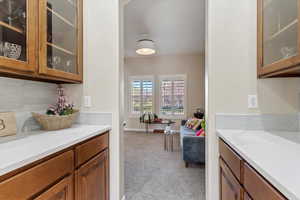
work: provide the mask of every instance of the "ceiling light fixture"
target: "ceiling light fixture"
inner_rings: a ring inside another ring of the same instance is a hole
[[[137,48],[136,53],[140,55],[152,55],[156,53],[154,41],[149,39],[142,39],[137,41]]]

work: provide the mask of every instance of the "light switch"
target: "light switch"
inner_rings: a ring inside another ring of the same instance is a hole
[[[92,107],[92,101],[91,96],[84,96],[84,106],[87,107]]]
[[[257,95],[248,95],[248,108],[253,109],[254,108],[258,108],[258,104]]]

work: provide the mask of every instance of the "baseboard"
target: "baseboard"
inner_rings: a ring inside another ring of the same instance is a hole
[[[122,200],[126,200],[126,196],[124,195],[122,198]]]
[[[124,131],[141,132],[146,132],[146,129],[140,129],[128,128],[124,128]],[[147,131],[152,133],[154,130],[155,129],[150,129]],[[178,130],[177,130],[173,130],[177,133],[181,132]]]

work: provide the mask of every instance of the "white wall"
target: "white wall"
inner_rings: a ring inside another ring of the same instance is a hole
[[[145,127],[139,123],[139,119],[135,118],[130,118],[128,113],[129,109],[129,98],[128,94],[130,89],[128,77],[133,76],[141,76],[153,75],[155,79],[155,97],[154,101],[155,107],[155,113],[159,113],[159,88],[158,79],[159,75],[166,75],[187,74],[187,115],[188,117],[193,116],[193,114],[197,108],[204,108],[204,55],[201,54],[197,55],[177,55],[161,56],[143,57],[125,58],[125,75],[126,79],[125,84],[125,119],[127,122],[127,128],[132,129],[139,129]],[[176,126],[174,128],[178,130],[179,128],[180,120],[177,120]]]
[[[77,102],[81,103],[84,96],[92,96],[92,107],[88,108],[82,106],[82,111],[101,112],[111,112],[113,117],[112,122],[113,128],[110,137],[110,199],[115,200],[120,200],[124,193],[124,189],[123,178],[124,174],[123,169],[122,145],[121,136],[122,129],[120,125],[122,120],[120,96],[122,77],[122,51],[120,34],[121,28],[120,4],[118,0],[84,0],[84,81],[82,85],[66,85],[68,93],[75,98]]]
[[[227,1],[207,0],[206,47],[206,52],[207,86],[207,110],[208,127],[207,148],[207,162],[208,166],[207,171],[207,200],[215,200],[219,199],[218,166],[218,147],[217,138],[215,130],[215,113],[221,113],[299,113],[299,104],[300,80],[297,78],[257,80],[256,73],[256,28],[257,24],[256,19],[256,1],[250,0],[234,0],[229,3]],[[252,110],[247,107],[247,94],[258,94],[259,109]]]

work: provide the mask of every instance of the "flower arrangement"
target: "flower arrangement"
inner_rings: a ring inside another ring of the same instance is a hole
[[[52,105],[50,105],[46,112],[46,114],[34,113],[33,111],[32,115],[36,121],[40,124],[43,130],[51,131],[54,130],[58,130],[68,128],[70,128],[75,121],[79,113],[79,110],[74,109],[74,104],[69,104],[63,88],[61,85],[58,85],[57,91],[58,95],[56,104]]]
[[[140,118],[140,123],[150,123],[158,119],[158,116],[154,113],[149,112],[145,112]]]
[[[56,104],[52,105],[51,104],[47,110],[46,114],[49,115],[59,115],[61,116],[73,114],[75,112],[74,109],[74,104],[72,103],[68,103],[67,97],[66,97],[64,89],[61,85],[58,85],[57,89],[58,95]]]

